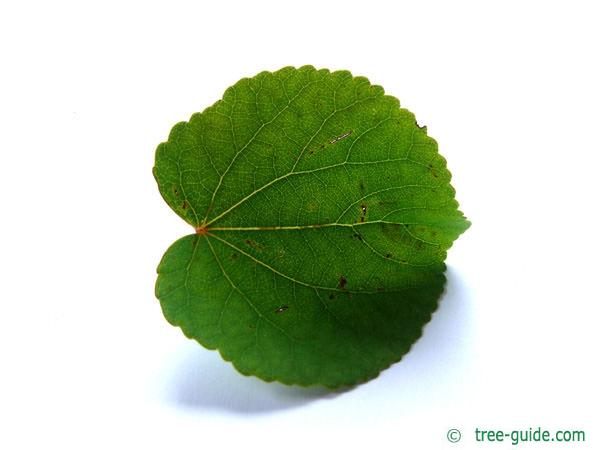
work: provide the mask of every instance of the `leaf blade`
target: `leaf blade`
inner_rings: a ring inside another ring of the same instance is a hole
[[[208,348],[215,348],[241,372],[290,384],[308,385],[317,383],[334,388],[372,378],[407,352],[436,307],[444,285],[444,259],[453,241],[470,226],[458,209],[445,160],[437,151],[437,144],[416,123],[413,114],[399,107],[399,102],[363,77],[353,78],[349,72],[332,72],[307,66],[299,69],[288,68],[243,79],[227,90],[222,100],[172,129],[169,140],[158,147],[154,172],[161,193],[173,210],[199,231],[176,242],[165,254],[159,267],[156,291],[167,320]]]

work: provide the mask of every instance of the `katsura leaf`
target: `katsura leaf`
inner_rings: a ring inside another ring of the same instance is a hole
[[[421,334],[443,290],[446,250],[470,224],[458,209],[445,160],[437,151],[437,144],[394,97],[384,95],[383,89],[345,71],[331,72],[307,66],[299,69],[288,67],[241,80],[226,91],[222,100],[174,127],[167,142],[158,145],[154,172],[161,194],[174,211],[196,229],[194,234],[179,239],[167,250],[159,266],[156,292],[167,320],[207,348],[216,349],[242,373],[289,384],[310,385],[319,384],[334,388],[368,380],[402,357]]]

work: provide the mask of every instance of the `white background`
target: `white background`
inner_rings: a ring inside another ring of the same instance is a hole
[[[282,448],[511,448],[510,443],[475,443],[474,427],[509,430],[534,428],[586,430],[586,444],[539,445],[534,448],[599,448],[598,290],[600,72],[599,67],[600,15],[592,2],[461,2],[304,1],[300,2],[43,2],[2,2],[0,9],[0,188],[1,198],[0,449]],[[163,252],[175,239],[192,231],[161,199],[151,173],[156,145],[165,140],[172,125],[213,103],[238,78],[291,64],[350,70],[382,85],[425,124],[448,161],[461,208],[474,223],[449,252],[449,283],[439,309],[409,355],[375,380],[342,393],[286,387],[241,376],[215,353],[203,349],[165,321],[154,295],[155,268]],[[461,429],[463,440],[453,445],[445,439],[448,428]]]

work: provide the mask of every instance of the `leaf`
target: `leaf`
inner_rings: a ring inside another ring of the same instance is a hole
[[[333,388],[365,381],[401,358],[421,334],[443,290],[446,250],[470,224],[458,209],[445,160],[437,151],[437,144],[394,97],[384,95],[383,89],[345,71],[331,72],[307,66],[297,69],[289,67],[243,79],[225,91],[223,99],[173,128],[167,141],[157,147],[154,174],[163,197],[174,211],[197,230],[194,234],[181,238],[168,249],[158,267],[156,293],[168,321],[209,349],[216,349],[242,373],[289,384],[309,385],[318,384]]]

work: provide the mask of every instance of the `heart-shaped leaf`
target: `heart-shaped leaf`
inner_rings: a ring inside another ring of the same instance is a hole
[[[368,380],[402,357],[419,336],[435,308],[443,290],[446,250],[470,224],[458,209],[444,158],[438,154],[436,142],[415,121],[413,114],[399,106],[398,99],[385,95],[383,89],[345,71],[331,72],[307,66],[299,69],[288,67],[241,80],[226,91],[222,100],[172,128],[168,141],[158,145],[154,174],[164,200],[197,231],[175,242],[166,252],[158,268],[156,292],[167,320],[207,348],[216,349],[242,373],[289,384],[309,385],[320,384],[333,388]]]

